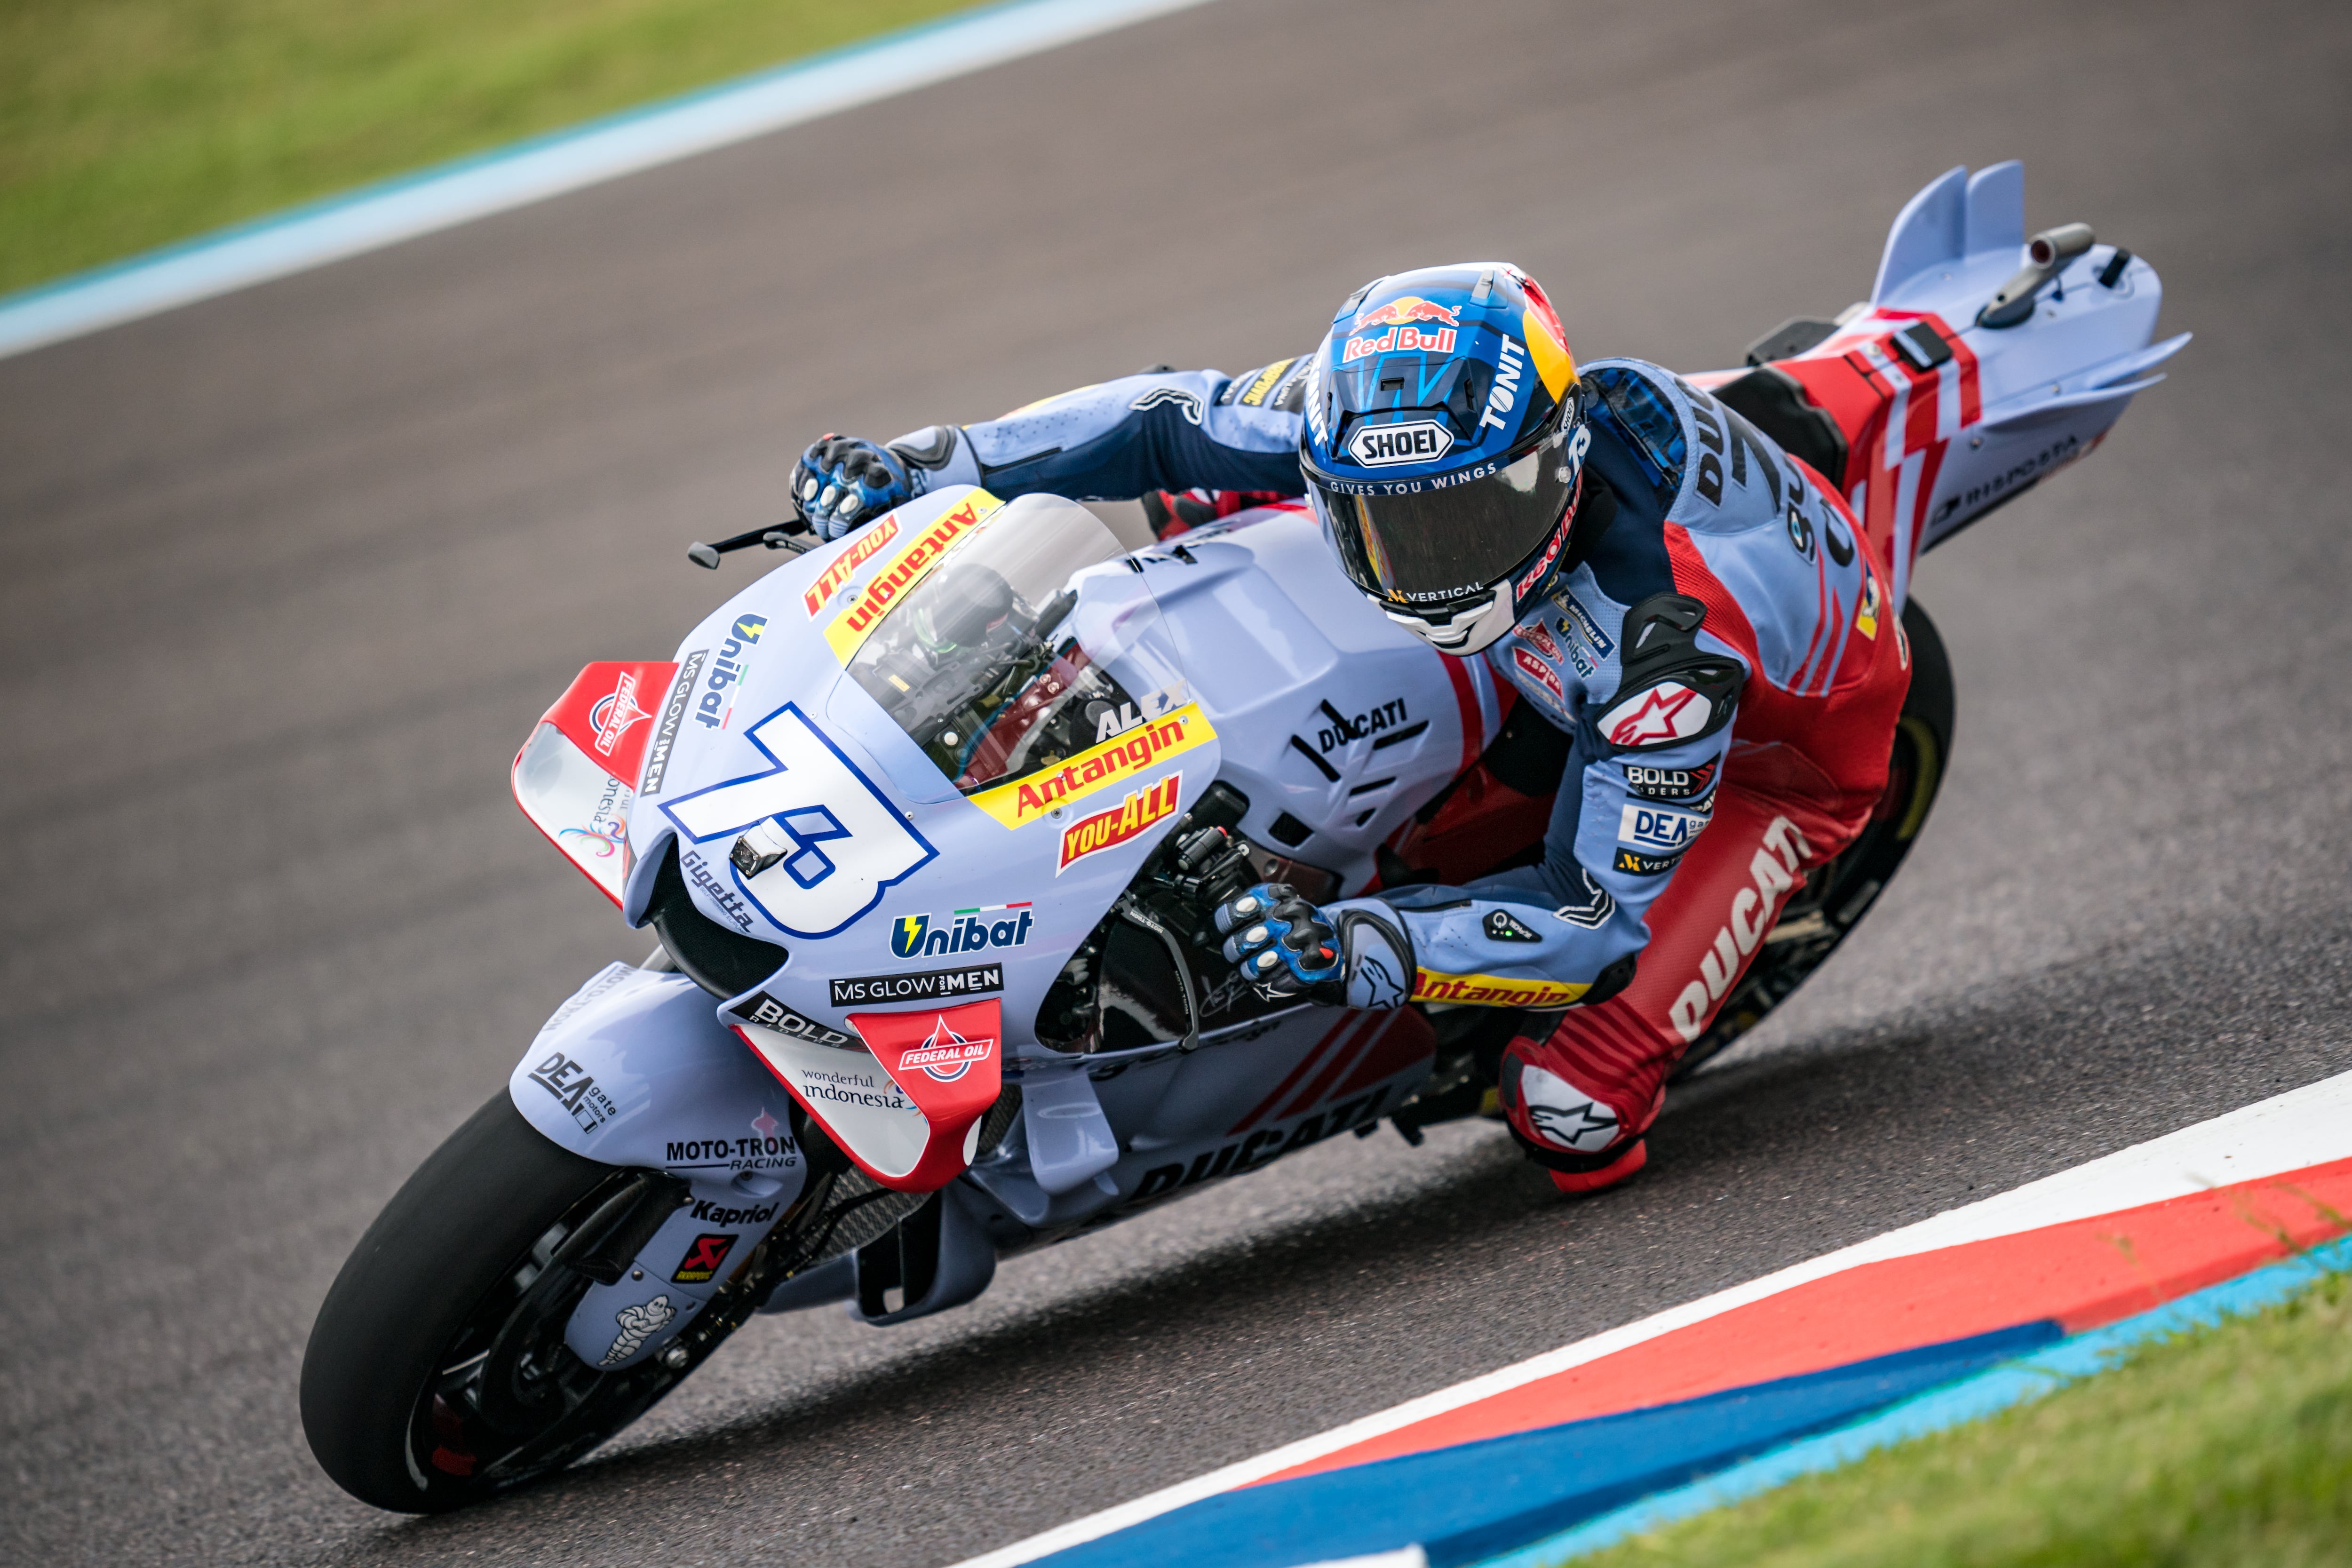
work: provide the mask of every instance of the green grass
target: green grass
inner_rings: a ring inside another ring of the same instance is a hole
[[[2289,1565],[2352,1563],[2352,1280],[2339,1274],[2271,1311],[2147,1346],[2123,1366],[1985,1421],[1879,1452],[1858,1463],[1575,1559],[1577,1568],[1649,1568],[1737,1564],[1743,1568],[1954,1568],[1990,1565]]]
[[[766,67],[958,9],[971,0],[0,0],[0,293],[373,180]]]

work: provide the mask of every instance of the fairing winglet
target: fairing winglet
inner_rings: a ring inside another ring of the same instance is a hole
[[[609,899],[618,905],[635,859],[627,839],[627,815],[651,752],[674,738],[682,699],[671,695],[679,666],[672,662],[601,662],[588,665],[544,715],[516,756],[510,777],[516,803],[544,836]]]

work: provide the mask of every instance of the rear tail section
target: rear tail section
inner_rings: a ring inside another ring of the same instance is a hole
[[[2024,227],[2022,165],[2011,161],[1976,172],[1956,167],[1912,197],[1891,229],[1871,298],[1831,321],[1788,321],[1748,351],[1749,370],[1693,378],[1835,483],[1889,565],[1898,610],[1918,554],[2095,448],[2137,394],[2164,378],[2154,370],[2189,342],[2187,333],[2153,344],[2162,288],[2154,268],[2076,223],[2028,238]]]

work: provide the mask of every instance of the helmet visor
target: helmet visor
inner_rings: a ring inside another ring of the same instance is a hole
[[[1310,489],[1318,510],[1331,528],[1346,573],[1365,593],[1402,604],[1435,604],[1485,595],[1545,543],[1574,498],[1580,464],[1561,461],[1562,432],[1557,432],[1520,457],[1484,475],[1456,482],[1427,480],[1403,493],[1374,493],[1392,487],[1337,481],[1309,470]]]

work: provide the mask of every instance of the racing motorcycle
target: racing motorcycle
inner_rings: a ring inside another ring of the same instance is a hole
[[[1317,902],[1422,879],[1458,884],[1537,856],[1570,741],[1476,660],[1447,660],[1374,611],[1343,578],[1311,515],[1297,505],[1255,509],[1137,551],[1070,500],[938,489],[829,545],[780,528],[693,550],[701,563],[755,542],[792,553],[697,625],[669,659],[590,663],[530,733],[511,770],[522,812],[656,950],[593,975],[546,1022],[505,1085],[414,1174],[363,1237],[323,1302],[301,1373],[302,1420],[319,1461],[352,1495],[390,1510],[442,1511],[507,1489],[584,1455],[676,1386],[751,1317],[838,1302],[866,1323],[894,1324],[972,1300],[1004,1255],[1068,1237],[1385,1120],[1413,1144],[1428,1124],[1488,1111],[1500,1048],[1527,1014],[1564,1005],[1558,987],[1509,981],[1475,996],[1425,974],[1407,1007],[1369,1014],[1263,998],[1216,955],[1208,911],[1255,881],[1288,881]],[[1930,184],[1896,220],[1869,302],[1769,333],[1738,369],[1688,379],[1837,484],[1885,565],[1913,666],[1885,793],[1868,829],[1793,899],[1683,1068],[1696,1068],[1767,1015],[1833,952],[1901,863],[1933,804],[1953,741],[1954,693],[1937,630],[1907,590],[1916,555],[2092,449],[2186,335],[2150,346],[2161,294],[2155,270],[2079,224],[2024,237],[2021,167],[2009,163]]]

